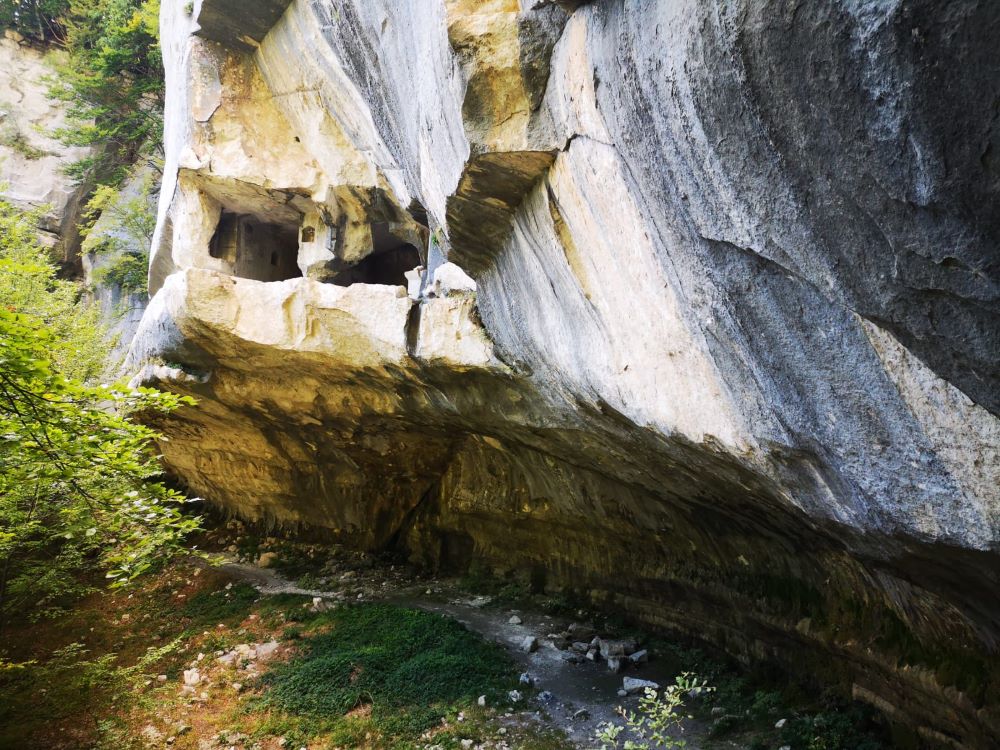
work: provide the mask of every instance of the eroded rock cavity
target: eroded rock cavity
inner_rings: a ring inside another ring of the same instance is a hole
[[[196,396],[201,404],[163,422],[165,464],[195,492],[242,515],[322,527],[362,548],[397,548],[426,565],[461,567],[474,558],[711,641],[747,658],[766,658],[854,692],[926,744],[985,749],[1000,741],[1000,333],[998,303],[1000,10],[993,2],[831,2],[611,0],[590,3],[442,0],[353,0],[232,3],[202,0],[188,14],[180,3],[163,3],[162,32],[167,74],[167,162],[151,266],[152,300],[130,354],[142,380]]]

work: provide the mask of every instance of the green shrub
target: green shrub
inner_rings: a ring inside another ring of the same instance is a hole
[[[874,724],[874,716],[872,712],[859,706],[852,706],[844,709],[820,713],[812,716],[795,717],[782,729],[781,742],[803,750],[882,750],[884,744],[873,733],[877,728]]]
[[[145,293],[147,288],[148,261],[145,255],[139,252],[126,252],[117,258],[109,265],[100,269],[95,275],[95,280],[104,285],[111,286],[119,286],[125,294],[132,293]]]

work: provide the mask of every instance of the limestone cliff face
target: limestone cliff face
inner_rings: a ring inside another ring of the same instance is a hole
[[[988,748],[1000,738],[1000,381],[998,139],[1000,9],[988,2],[833,2],[609,0],[584,4],[497,0],[253,0],[201,0],[187,13],[180,3],[164,3],[162,30],[167,76],[167,161],[151,265],[151,301],[130,356],[142,379],[197,396],[201,404],[163,423],[165,463],[196,493],[245,515],[320,526],[361,547],[398,547],[428,565],[461,566],[474,557],[716,642],[735,653],[822,671],[933,744]]]
[[[55,254],[67,261],[73,260],[79,245],[77,226],[82,189],[63,173],[63,169],[88,154],[89,149],[82,147],[68,147],[51,138],[51,132],[65,124],[65,106],[49,98],[44,78],[54,73],[53,63],[58,57],[59,52],[39,50],[13,30],[0,31],[0,122],[0,194],[25,210],[44,209],[40,224],[42,240],[53,247]]]

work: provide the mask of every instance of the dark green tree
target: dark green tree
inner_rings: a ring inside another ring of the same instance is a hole
[[[0,0],[0,27],[12,28],[22,34],[39,42],[48,42],[62,37],[64,30],[62,18],[69,5],[69,0]]]
[[[60,19],[65,32],[60,42],[69,55],[50,82],[50,94],[68,104],[67,125],[55,134],[66,144],[94,147],[93,154],[74,165],[69,171],[80,180],[117,186],[129,168],[144,155],[159,155],[162,136],[162,116],[164,89],[162,64],[158,38],[158,18],[159,0],[69,0],[69,7]]]

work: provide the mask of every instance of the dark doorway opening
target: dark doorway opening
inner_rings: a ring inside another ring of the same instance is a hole
[[[263,221],[252,215],[223,211],[209,247],[210,255],[225,262],[233,276],[266,282],[279,281],[302,276],[297,264],[298,246],[298,227],[293,224],[274,223]]]
[[[357,264],[337,274],[332,281],[335,285],[348,286],[355,283],[378,284],[400,286],[406,286],[405,272],[413,269],[421,263],[419,252],[415,246],[400,239],[390,233],[388,223],[372,223],[372,235],[373,251]]]

